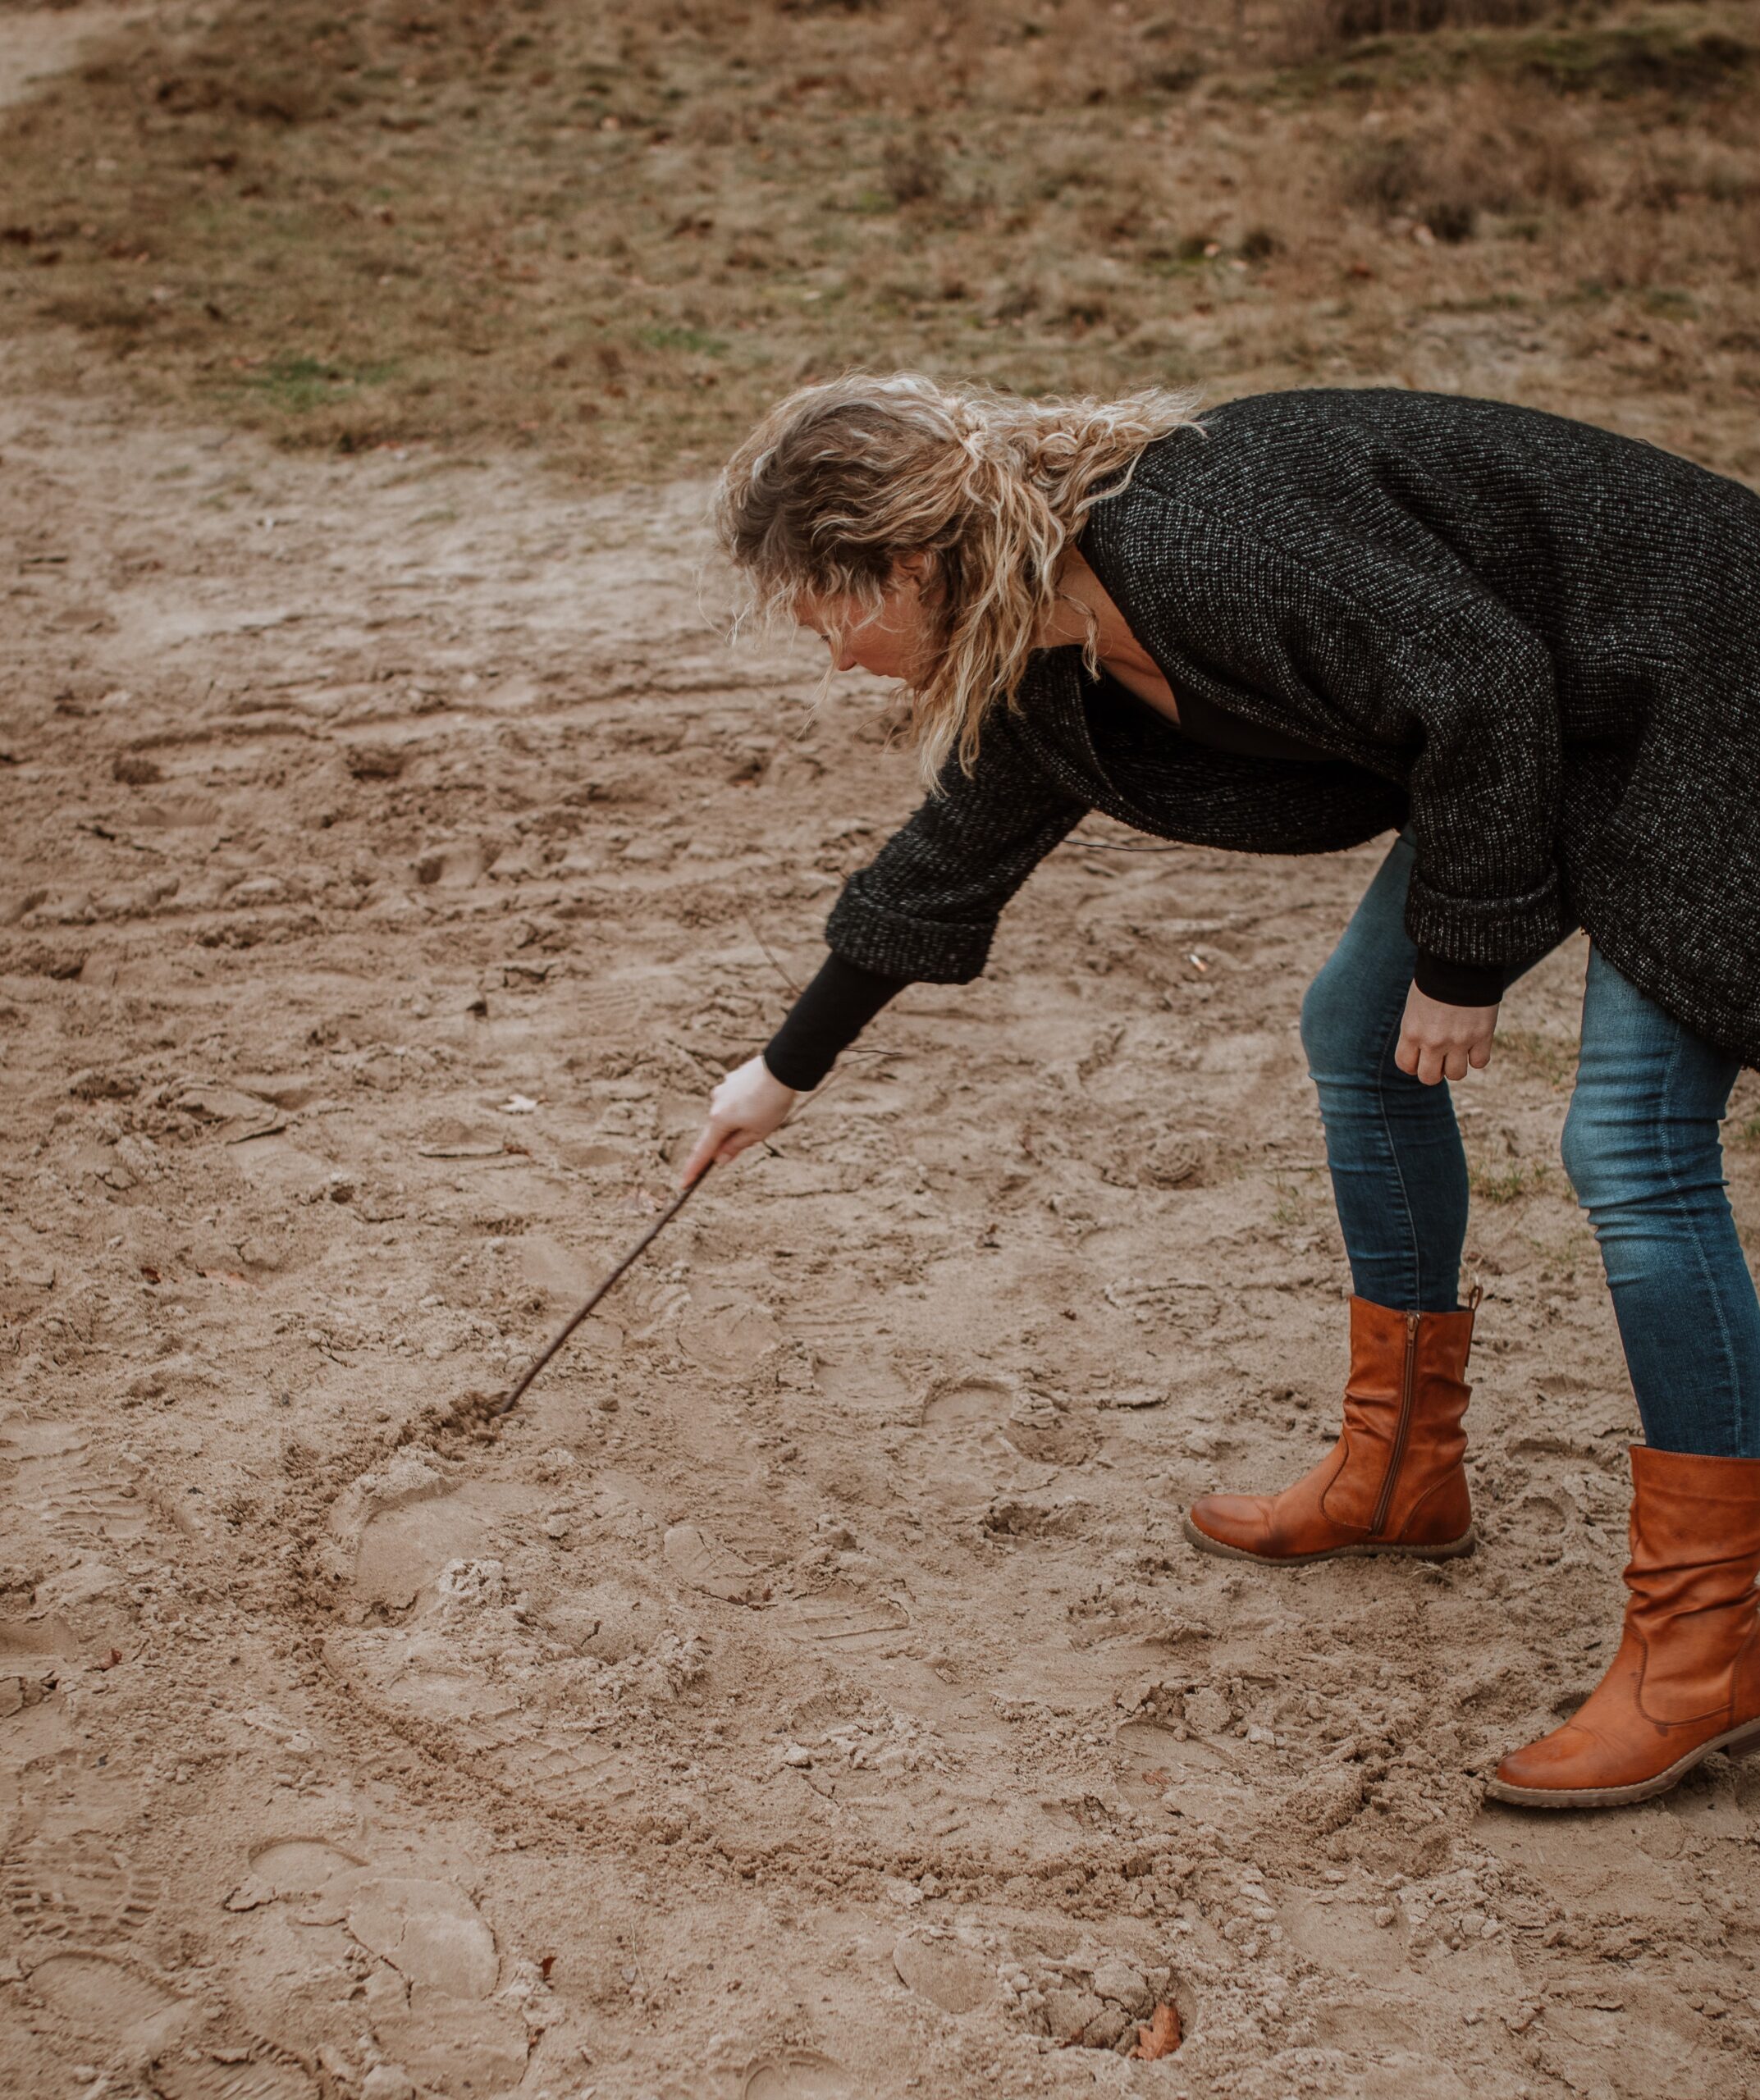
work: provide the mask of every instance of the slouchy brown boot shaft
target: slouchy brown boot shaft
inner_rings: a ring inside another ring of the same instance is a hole
[[[1666,1791],[1714,1750],[1760,1751],[1760,1459],[1699,1456],[1633,1447],[1634,1482],[1625,1582],[1630,1592],[1620,1649],[1602,1681],[1570,1722],[1502,1760],[1488,1790],[1494,1798],[1529,1806],[1598,1806],[1639,1801]]]
[[[1351,1369],[1345,1391],[1343,1428],[1331,1453],[1302,1479],[1275,1495],[1207,1495],[1194,1504],[1183,1525],[1189,1541],[1205,1552],[1287,1565],[1371,1552],[1443,1559],[1470,1552],[1474,1545],[1463,1422],[1471,1390],[1464,1380],[1478,1295],[1466,1308],[1450,1313],[1401,1312],[1354,1296],[1351,1301]]]

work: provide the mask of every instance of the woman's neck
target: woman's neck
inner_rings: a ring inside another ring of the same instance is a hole
[[[1072,547],[1066,554],[1058,575],[1058,599],[1051,617],[1040,628],[1040,646],[1087,646],[1091,634],[1102,668],[1129,691],[1177,723],[1179,717],[1176,696],[1154,658],[1133,634],[1119,608],[1084,557]]]

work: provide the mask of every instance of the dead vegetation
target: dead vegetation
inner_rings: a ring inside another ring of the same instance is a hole
[[[869,0],[863,5],[471,0],[380,0],[345,11],[319,0],[244,0],[180,34],[142,24],[0,122],[0,285],[12,330],[64,323],[126,365],[150,396],[311,445],[521,442],[595,478],[706,468],[768,399],[805,377],[856,363],[961,371],[1032,390],[1200,379],[1217,395],[1270,385],[1384,381],[1501,393],[1629,422],[1739,471],[1758,463],[1751,405],[1760,388],[1760,145],[1751,121],[1755,48],[1749,10],[1719,6],[1541,7],[1532,0],[1218,0],[1192,9],[1073,0]]]

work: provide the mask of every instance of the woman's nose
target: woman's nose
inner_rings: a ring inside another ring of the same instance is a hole
[[[839,647],[833,646],[834,669],[839,673],[845,673],[858,667],[858,658],[847,645]]]

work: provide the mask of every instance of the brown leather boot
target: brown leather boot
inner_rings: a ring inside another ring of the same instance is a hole
[[[1713,1751],[1760,1751],[1760,1637],[1755,1585],[1760,1569],[1760,1459],[1707,1457],[1632,1447],[1634,1495],[1630,1522],[1630,1559],[1623,1577],[1630,1591],[1621,1643],[1607,1674],[1570,1722],[1502,1760],[1487,1792],[1498,1801],[1542,1807],[1601,1806],[1638,1801],[1666,1791]]]
[[[1345,1392],[1343,1428],[1330,1454],[1294,1486],[1273,1495],[1210,1495],[1196,1501],[1183,1522],[1186,1538],[1205,1553],[1286,1565],[1376,1552],[1438,1559],[1470,1553],[1474,1545],[1462,1424],[1471,1389],[1463,1381],[1478,1294],[1465,1310],[1447,1313],[1403,1312],[1354,1296],[1351,1301],[1351,1364]]]

